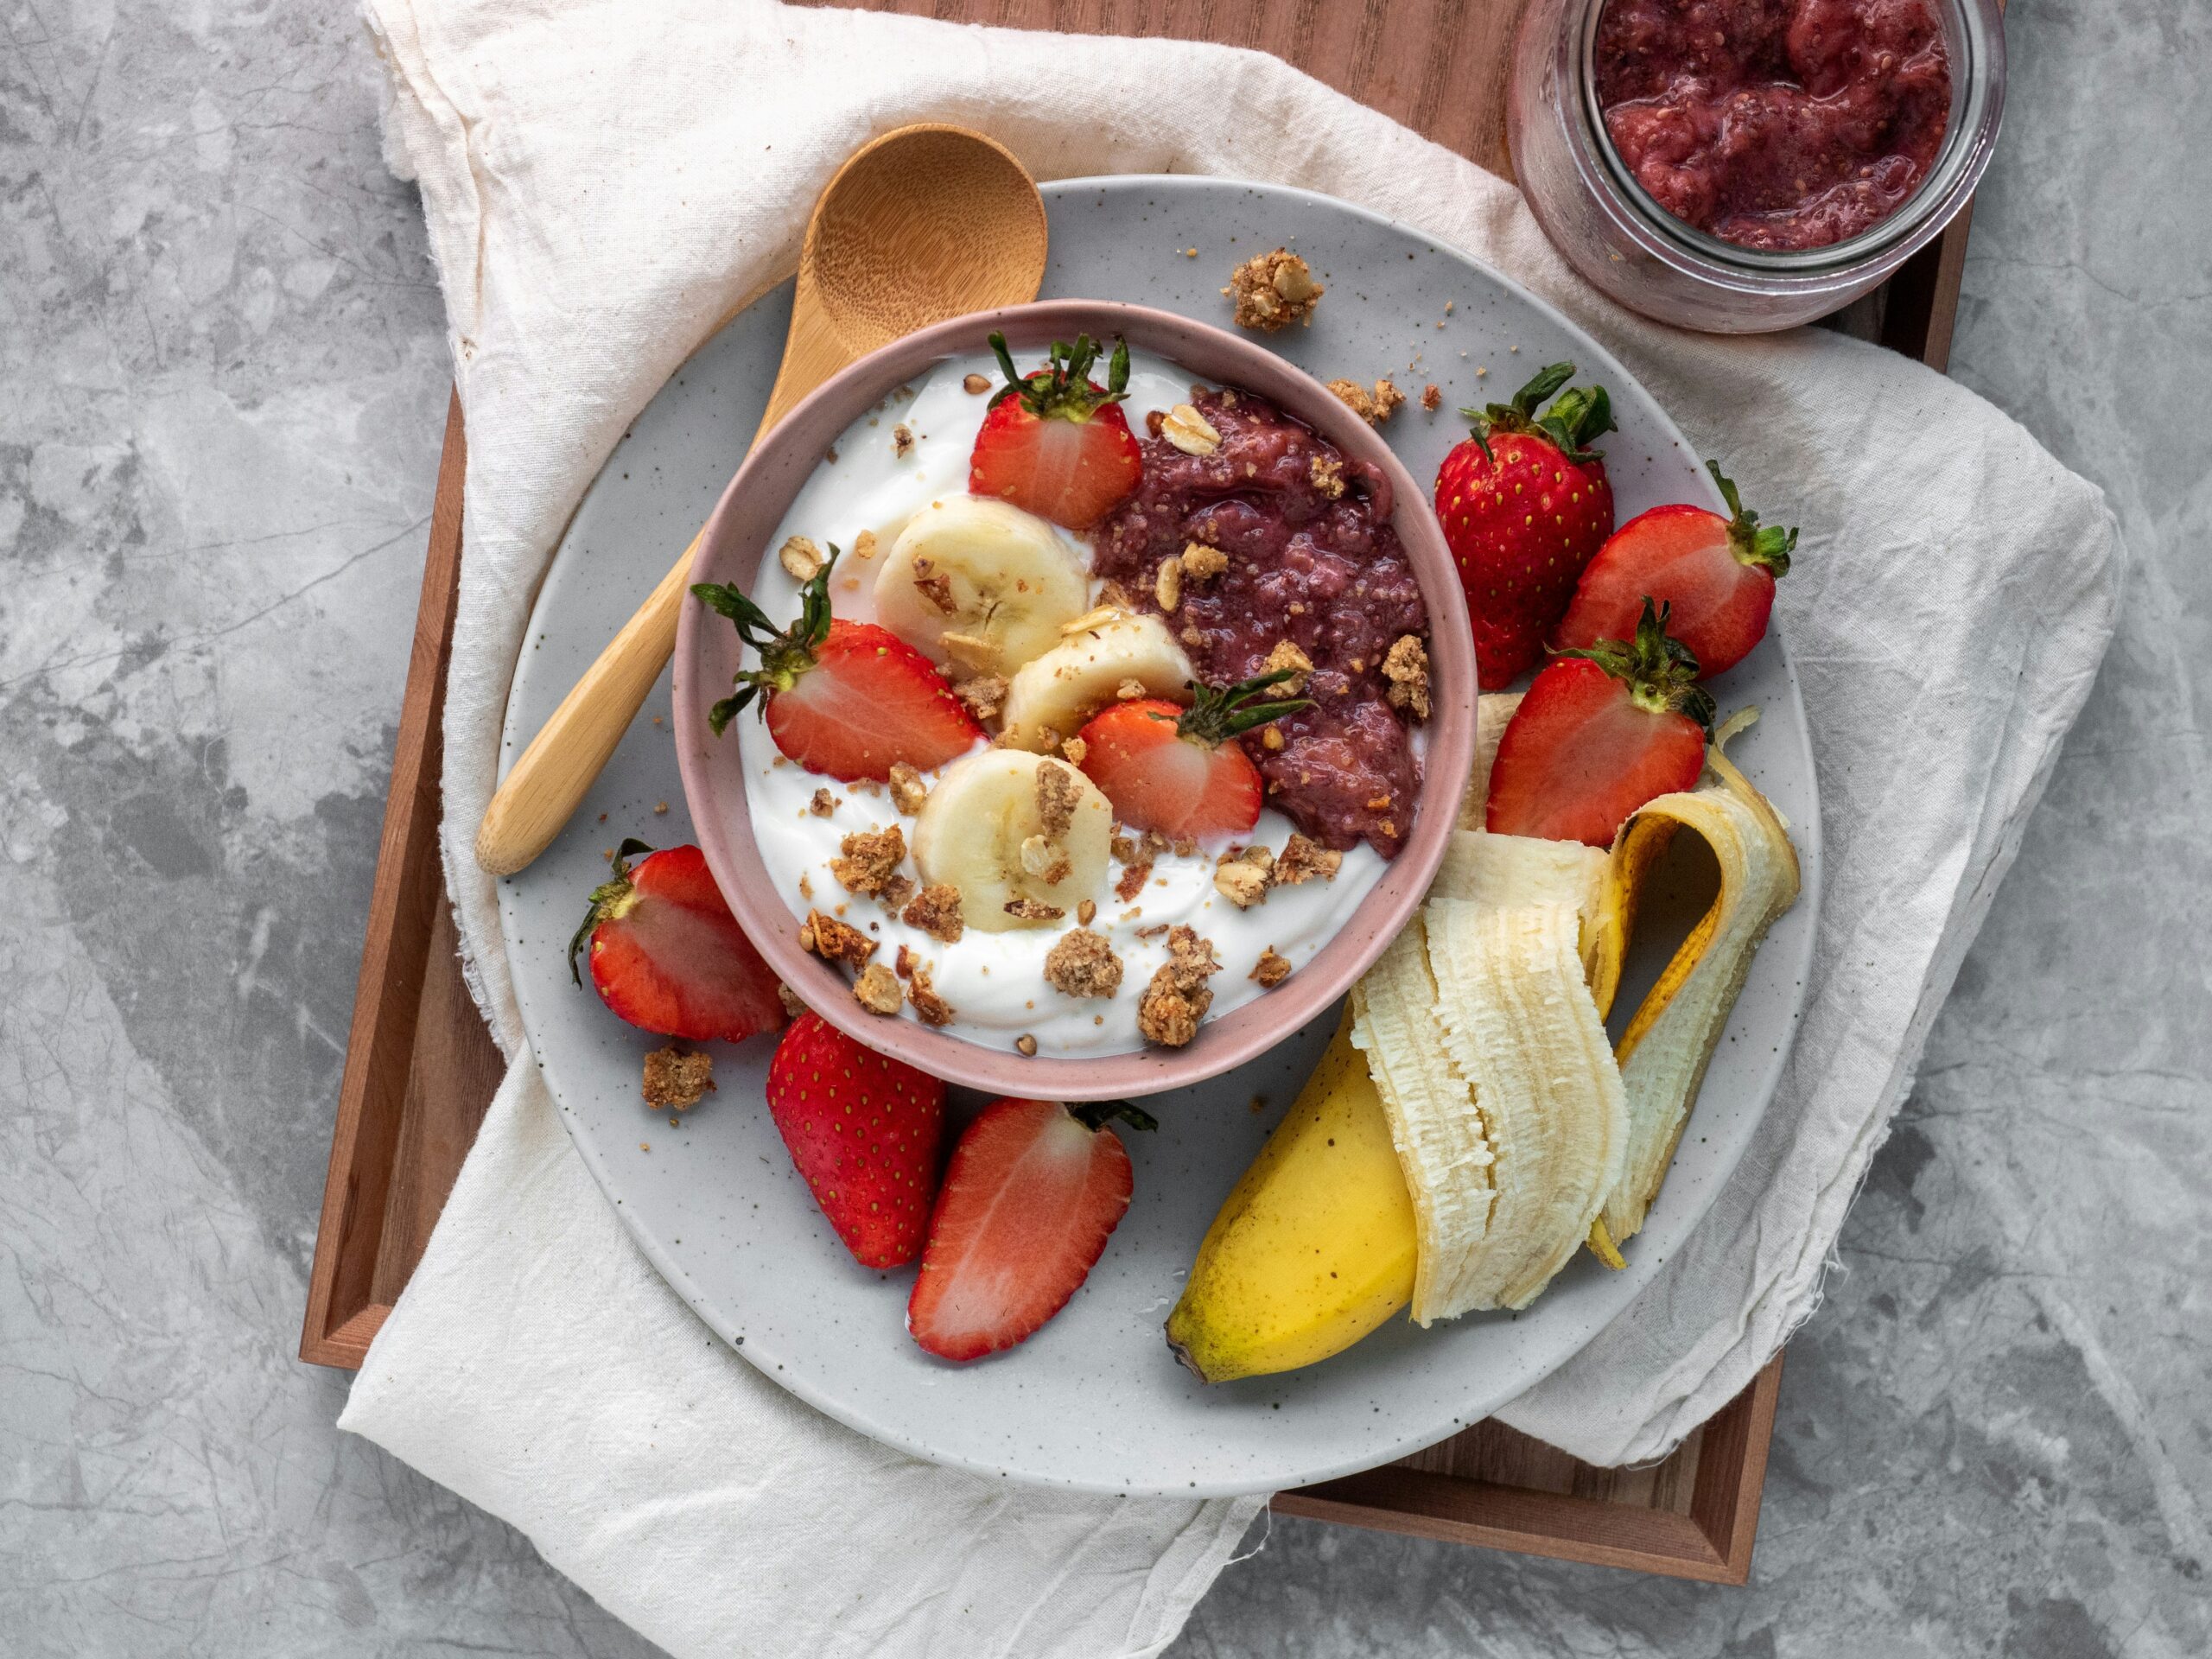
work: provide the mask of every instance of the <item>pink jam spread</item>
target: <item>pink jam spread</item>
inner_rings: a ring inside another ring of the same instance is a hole
[[[1426,607],[1392,523],[1389,482],[1266,401],[1248,393],[1193,389],[1193,404],[1221,435],[1220,448],[1207,455],[1187,454],[1156,435],[1142,441],[1143,474],[1138,491],[1102,525],[1096,540],[1095,573],[1119,582],[1133,601],[1160,614],[1154,588],[1158,565],[1194,541],[1221,549],[1229,565],[1204,583],[1185,582],[1175,611],[1164,616],[1205,682],[1220,686],[1259,675],[1278,642],[1295,644],[1314,664],[1306,691],[1314,705],[1275,722],[1283,747],[1271,750],[1258,732],[1239,739],[1266,780],[1268,802],[1322,846],[1344,850],[1364,837],[1386,858],[1395,856],[1411,829],[1419,773],[1405,721],[1387,702],[1382,659],[1402,635],[1427,633]]]
[[[1949,121],[1950,71],[1942,35],[1926,0],[1608,0],[1596,37],[1596,89],[1608,130],[1623,161],[1648,192],[1678,219],[1744,248],[1778,251],[1822,247],[1861,233],[1892,213],[1919,186],[1936,158]]]

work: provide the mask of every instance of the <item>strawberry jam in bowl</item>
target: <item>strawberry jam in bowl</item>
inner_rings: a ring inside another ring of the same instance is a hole
[[[1472,756],[1475,672],[1464,600],[1424,494],[1353,410],[1267,350],[1206,326],[1135,307],[1056,302],[944,324],[865,358],[804,402],[748,457],[701,539],[675,654],[678,758],[704,855],[739,920],[783,982],[835,1027],[933,1075],[1007,1094],[1090,1100],[1156,1091],[1241,1065],[1327,1009],[1405,923],[1440,862]]]

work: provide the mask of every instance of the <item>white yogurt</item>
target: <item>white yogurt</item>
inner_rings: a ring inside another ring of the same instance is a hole
[[[905,924],[877,900],[847,893],[829,869],[846,835],[899,824],[911,849],[914,820],[898,812],[888,796],[809,772],[783,756],[751,709],[724,734],[745,773],[752,830],[766,869],[795,916],[818,907],[882,941],[876,960],[893,963],[902,944],[932,969],[935,989],[956,1014],[947,1031],[988,1046],[1013,1051],[1019,1037],[1033,1036],[1039,1054],[1060,1057],[1131,1052],[1145,1046],[1136,1026],[1137,1003],[1154,973],[1167,961],[1166,926],[1185,924],[1211,943],[1224,969],[1211,980],[1211,1020],[1262,994],[1250,972],[1269,947],[1301,969],[1349,918],[1385,871],[1385,861],[1364,842],[1346,853],[1335,879],[1273,888],[1262,904],[1242,911],[1213,887],[1215,858],[1230,842],[1225,837],[1191,858],[1162,854],[1144,887],[1126,903],[1113,893],[1123,867],[1111,862],[1090,930],[1106,937],[1125,968],[1119,992],[1110,999],[1068,997],[1045,982],[1044,958],[1066,930],[1061,925],[993,933],[971,927],[950,945]],[[992,356],[982,354],[943,362],[912,396],[896,396],[851,424],[799,493],[769,543],[772,550],[794,534],[847,550],[830,582],[834,613],[851,620],[873,620],[874,567],[850,556],[860,531],[871,530],[887,553],[912,515],[945,496],[965,494],[969,456],[989,398],[963,390],[964,377],[980,372],[996,387],[1003,379]],[[1138,430],[1148,413],[1188,401],[1191,378],[1159,358],[1134,354],[1125,412]],[[799,588],[770,555],[753,590],[755,600],[779,623],[797,614]],[[1265,809],[1253,831],[1235,841],[1281,850],[1294,827],[1281,813]],[[824,787],[837,804],[828,819],[812,815],[810,802]],[[914,442],[903,459],[895,453],[893,429],[903,423]],[[1084,539],[1063,532],[1079,564],[1090,563]],[[904,873],[919,880],[910,856]]]

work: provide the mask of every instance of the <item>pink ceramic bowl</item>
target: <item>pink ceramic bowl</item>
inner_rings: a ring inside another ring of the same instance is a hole
[[[813,1009],[861,1042],[947,1080],[995,1094],[1071,1100],[1141,1096],[1194,1083],[1249,1061],[1331,1007],[1414,915],[1443,856],[1470,772],[1475,730],[1476,664],[1465,603],[1427,493],[1374,431],[1316,381],[1257,343],[1159,309],[1099,302],[1062,301],[976,314],[912,334],[861,359],[810,394],[750,454],[718,503],[696,553],[692,578],[751,588],[774,530],[823,454],[855,418],[944,358],[981,349],[989,331],[1002,329],[1017,353],[1084,332],[1161,355],[1206,382],[1249,390],[1277,403],[1351,456],[1382,468],[1394,487],[1394,523],[1427,604],[1431,629],[1433,714],[1413,833],[1384,875],[1333,938],[1283,984],[1204,1026],[1190,1045],[1101,1057],[1023,1058],[900,1017],[873,1016],[855,1001],[847,977],[799,946],[800,919],[770,880],[755,843],[734,739],[726,744],[708,729],[707,709],[728,690],[742,650],[730,625],[688,598],[682,607],[673,665],[676,734],[684,792],[702,849],[735,915],[772,968]]]

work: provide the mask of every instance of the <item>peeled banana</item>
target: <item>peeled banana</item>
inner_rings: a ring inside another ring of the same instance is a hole
[[[1052,925],[1105,885],[1114,814],[1103,794],[1074,766],[1018,750],[989,748],[954,761],[931,787],[914,827],[912,854],[925,884],[949,884],[959,890],[965,925],[988,932]],[[1058,829],[1046,820],[1038,775],[1050,766],[1075,793],[1068,823]]]
[[[1003,501],[963,493],[933,501],[913,515],[887,555],[877,577],[874,597],[878,620],[938,663],[969,675],[1007,675],[1061,642],[1063,626],[1090,609],[1088,577],[1078,553],[1051,523]]]
[[[1090,717],[1135,686],[1135,695],[1186,701],[1195,671],[1186,654],[1157,616],[1101,608],[1090,620],[1013,674],[1003,709],[1002,742],[1014,747],[1046,753],[1076,734]]]

